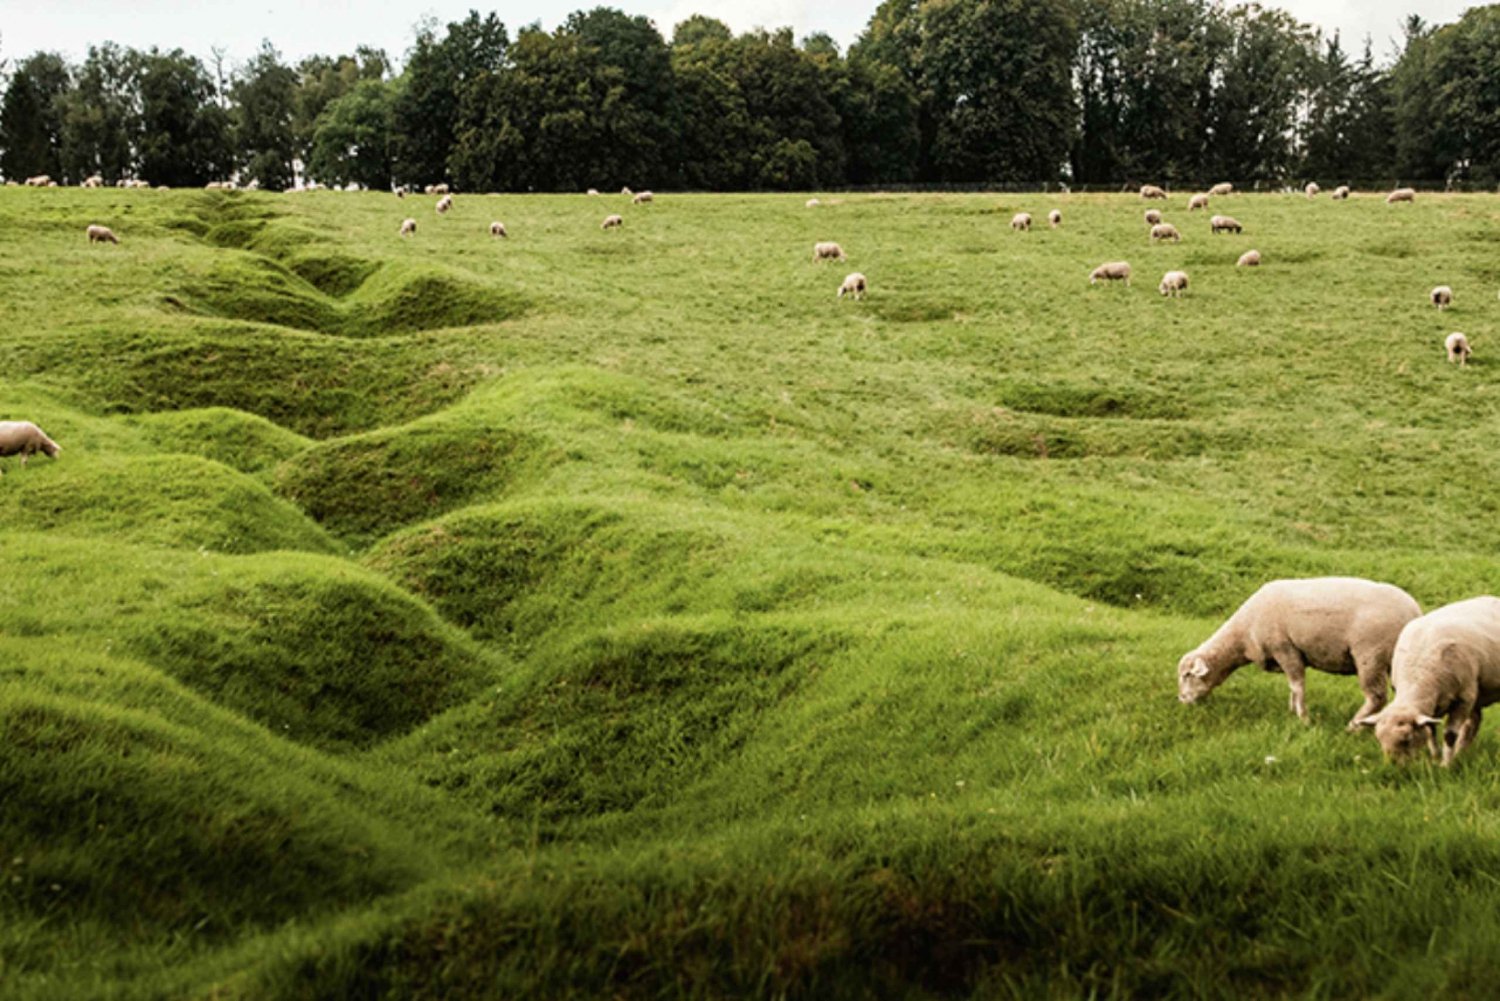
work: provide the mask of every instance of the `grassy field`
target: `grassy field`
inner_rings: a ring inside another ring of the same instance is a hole
[[[1412,206],[1257,194],[1215,201],[1246,224],[1244,236],[1218,235],[1176,195],[1166,211],[1185,241],[1152,247],[1134,196],[823,196],[672,196],[638,207],[617,196],[465,196],[442,218],[427,197],[0,189],[0,419],[34,419],[64,446],[58,460],[0,460],[0,988],[5,999],[659,997],[1490,996],[1500,967],[1500,733],[1485,732],[1455,772],[1385,766],[1373,738],[1342,731],[1361,698],[1353,678],[1309,677],[1310,726],[1289,714],[1284,680],[1247,669],[1198,707],[1176,703],[1175,662],[1267,578],[1335,573],[1388,579],[1429,607],[1500,588],[1499,441],[1500,197],[1424,195]],[[1056,207],[1065,227],[1012,233],[1011,214]],[[1094,265],[1125,258],[1135,284],[1089,287]],[[1445,363],[1442,339],[1466,331],[1476,353],[1466,370]],[[1188,296],[1169,301],[1154,285],[1172,267],[1191,273]],[[870,276],[867,300],[834,298],[849,270]],[[848,264],[813,264],[814,240],[841,241]],[[92,222],[113,226],[121,246],[85,244]],[[1447,313],[1426,304],[1440,282],[1456,290]],[[1265,267],[1233,267],[1254,246]]]

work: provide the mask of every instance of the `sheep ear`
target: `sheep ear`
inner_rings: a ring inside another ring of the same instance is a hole
[[[1374,728],[1378,723],[1380,715],[1377,713],[1363,718],[1357,721],[1356,726]]]
[[[1426,715],[1419,715],[1415,721],[1415,725],[1419,726],[1434,727],[1442,720],[1438,717]]]
[[[1203,659],[1200,657],[1195,659],[1190,670],[1191,675],[1198,678],[1205,678],[1209,673],[1209,667]]]

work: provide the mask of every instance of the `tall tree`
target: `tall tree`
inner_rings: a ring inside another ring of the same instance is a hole
[[[139,175],[153,183],[175,187],[200,186],[209,181],[227,178],[235,166],[228,113],[217,104],[217,85],[201,62],[178,49],[163,53],[153,48],[150,52],[137,55],[141,118],[139,160]]]
[[[352,182],[371,189],[389,190],[392,183],[393,160],[392,149],[392,123],[396,84],[376,79],[361,80],[349,93],[330,103],[319,116],[315,127],[307,170],[309,175],[326,184],[343,186]]]
[[[384,80],[390,73],[390,61],[383,50],[360,45],[353,56],[345,55],[336,58],[320,55],[309,56],[301,61],[296,68],[298,83],[294,97],[293,125],[299,156],[305,160],[309,159],[319,116],[335,101],[348,94],[363,82]]]
[[[73,85],[71,70],[58,54],[39,52],[20,62],[13,73],[0,106],[0,171],[10,180],[45,174],[61,182],[66,179],[62,159],[65,103]]]
[[[297,77],[295,71],[283,62],[279,54],[267,39],[257,54],[237,74],[230,90],[235,140],[243,173],[265,190],[282,191],[295,183],[294,161],[298,153],[294,124]]]
[[[504,66],[509,42],[505,27],[492,13],[483,19],[472,10],[463,21],[450,23],[443,38],[439,41],[434,24],[423,25],[408,56],[403,85],[394,107],[395,157],[396,180],[403,183],[428,184],[449,178],[449,160],[457,139],[459,117],[471,88],[483,85]]]
[[[1221,19],[1224,43],[1218,59],[1218,82],[1213,92],[1204,166],[1206,176],[1253,182],[1274,182],[1289,178],[1296,164],[1295,127],[1304,85],[1316,65],[1315,40],[1312,30],[1281,10],[1248,5],[1230,9]]]
[[[63,138],[61,155],[64,172],[75,180],[97,173],[110,183],[134,173],[140,126],[138,79],[138,60],[135,54],[112,43],[92,48],[77,75],[76,87],[63,99]]]

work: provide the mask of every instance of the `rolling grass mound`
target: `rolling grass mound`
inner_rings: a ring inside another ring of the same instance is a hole
[[[139,428],[154,445],[162,450],[199,455],[251,475],[264,474],[280,462],[308,447],[310,440],[261,417],[224,407],[210,407],[201,409],[149,414],[131,419],[129,423]]]
[[[255,557],[222,557],[12,534],[5,541],[18,575],[0,588],[6,603],[19,611],[6,630],[26,636],[103,636],[212,700],[292,740],[330,749],[361,748],[408,729],[458,701],[495,668],[490,659],[422,604],[375,576],[332,560],[286,553]],[[72,605],[68,595],[87,595],[86,606]]]

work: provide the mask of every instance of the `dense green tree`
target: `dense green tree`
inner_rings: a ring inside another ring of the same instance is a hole
[[[306,172],[322,184],[342,186],[354,183],[370,189],[389,190],[392,184],[393,160],[392,150],[393,138],[392,126],[396,84],[376,79],[361,80],[349,93],[329,103],[317,120]]]
[[[66,179],[62,158],[64,141],[64,118],[66,103],[73,85],[71,70],[62,57],[53,53],[38,52],[19,63],[12,74],[0,108],[0,171],[10,180],[46,174],[61,182]]]
[[[438,38],[434,24],[423,26],[410,53],[393,111],[395,172],[397,181],[418,186],[451,179],[449,161],[457,141],[461,114],[465,107],[473,108],[475,99],[468,93],[472,88],[489,89],[492,79],[505,64],[509,41],[505,26],[492,14],[482,18],[474,10],[462,21],[450,23],[442,40]]]
[[[140,126],[138,71],[138,59],[134,53],[111,43],[92,48],[77,75],[76,85],[63,99],[63,131],[61,157],[64,174],[78,181],[98,172],[109,183],[131,175],[135,168]]]
[[[234,136],[243,176],[267,190],[280,191],[292,186],[296,179],[294,162],[298,154],[294,123],[297,76],[294,70],[283,62],[269,41],[265,41],[256,55],[236,75],[230,91],[233,108]]]
[[[362,82],[384,80],[390,73],[390,61],[383,50],[360,46],[353,55],[334,57],[316,55],[305,58],[296,67],[298,82],[294,97],[293,127],[299,154],[304,160],[309,159],[319,117],[330,104],[353,91]]]
[[[1452,151],[1441,150],[1436,115],[1439,87],[1434,72],[1432,28],[1413,14],[1404,25],[1404,48],[1392,71],[1392,118],[1395,131],[1395,166],[1398,177],[1408,180],[1436,180],[1446,177]]]
[[[1316,63],[1316,40],[1311,30],[1280,10],[1250,6],[1234,7],[1221,15],[1216,84],[1213,90],[1202,176],[1246,182],[1276,182],[1293,176],[1297,172],[1296,119],[1303,90]]]
[[[230,176],[235,166],[229,114],[216,101],[217,87],[201,61],[178,50],[163,53],[153,48],[150,52],[136,55],[140,100],[140,133],[138,174],[152,183],[176,187],[197,186]]]

